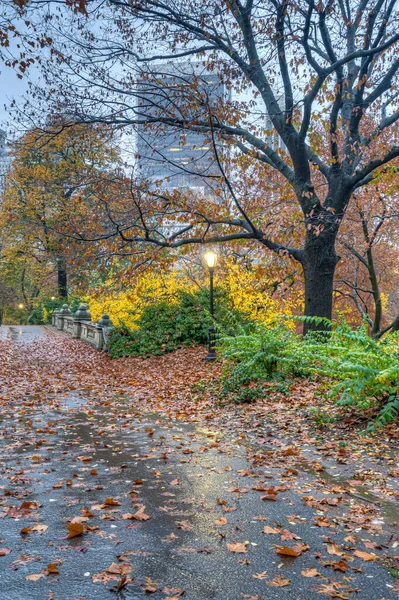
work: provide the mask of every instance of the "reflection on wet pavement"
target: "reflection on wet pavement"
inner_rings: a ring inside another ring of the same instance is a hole
[[[43,327],[34,325],[30,326],[21,326],[15,325],[11,326],[4,326],[4,325],[0,327],[0,340],[10,340],[15,342],[19,342],[27,344],[38,341],[44,337],[45,333]]]

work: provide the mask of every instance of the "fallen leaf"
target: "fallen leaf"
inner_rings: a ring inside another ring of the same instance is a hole
[[[246,553],[247,551],[245,543],[233,542],[227,544],[227,547],[230,552],[235,553]]]
[[[291,583],[289,579],[287,579],[280,575],[276,575],[273,580],[266,583],[270,586],[277,587],[285,587],[289,585]]]
[[[66,539],[70,539],[74,537],[82,535],[84,532],[84,528],[82,524],[78,523],[70,523],[66,525],[66,526],[68,530],[68,535]]]
[[[121,504],[120,502],[111,497],[107,497],[105,500],[104,504],[107,506],[120,506]]]
[[[58,564],[54,563],[50,563],[49,565],[48,563],[47,570],[48,574],[59,574]]]
[[[140,521],[146,521],[152,518],[151,517],[151,516],[145,513],[145,506],[143,505],[133,516],[134,519]]]
[[[37,581],[42,578],[45,577],[45,573],[41,572],[43,573],[33,574],[29,575],[25,577],[26,580],[33,581]]]
[[[301,571],[301,574],[305,577],[315,577],[320,576],[320,573],[314,568],[309,568]]]
[[[264,526],[264,528],[262,531],[262,533],[267,534],[276,534],[280,533],[280,529],[269,527],[271,526]]]
[[[365,552],[363,551],[357,550],[352,554],[357,557],[367,562],[375,561],[377,557],[376,555]]]
[[[291,547],[275,545],[276,551],[277,554],[285,556],[298,557],[305,551],[309,549],[309,546],[304,544],[297,544]]]

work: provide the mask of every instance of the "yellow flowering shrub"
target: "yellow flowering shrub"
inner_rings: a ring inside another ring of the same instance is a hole
[[[143,306],[149,303],[165,300],[169,303],[173,303],[177,301],[177,291],[182,289],[189,291],[194,288],[194,283],[189,280],[182,272],[174,270],[164,274],[153,272],[148,272],[139,277],[132,288],[127,291],[106,294],[86,296],[85,299],[89,307],[93,322],[98,321],[104,313],[108,314],[115,325],[124,324],[132,329],[136,328],[136,323],[140,315]]]
[[[188,276],[187,272],[182,269],[177,268],[165,273],[150,271],[138,277],[130,289],[116,293],[110,292],[104,294],[104,290],[100,293],[86,296],[85,300],[87,303],[94,322],[98,321],[104,312],[109,315],[115,325],[124,324],[132,329],[136,328],[136,323],[145,305],[158,302],[163,300],[171,304],[178,300],[178,291],[184,290],[188,292],[197,290],[198,286],[203,287],[208,287],[208,279],[206,271],[202,272],[200,279]],[[272,298],[267,281],[256,272],[235,263],[228,259],[224,259],[218,266],[215,276],[215,285],[223,287],[229,293],[234,307],[247,315],[252,320],[261,322],[267,325],[272,323],[276,316],[280,314],[292,314],[290,307],[281,304]]]

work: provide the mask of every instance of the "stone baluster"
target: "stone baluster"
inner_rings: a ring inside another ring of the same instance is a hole
[[[107,335],[109,330],[113,327],[113,323],[108,314],[103,314],[101,318],[97,323],[98,333],[98,346],[96,342],[96,349],[107,350]]]
[[[81,304],[78,309],[75,313],[73,323],[73,330],[72,337],[77,339],[81,337],[82,322],[91,322],[91,317],[90,313],[86,304]]]
[[[57,317],[60,311],[58,310],[60,309],[55,309],[52,314],[52,325],[55,326],[57,325]]]
[[[56,319],[56,323],[57,329],[62,330],[64,329],[64,317],[68,316],[72,314],[67,304],[64,304],[61,309],[58,313]]]

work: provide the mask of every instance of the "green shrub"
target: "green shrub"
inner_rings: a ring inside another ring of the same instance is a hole
[[[243,333],[234,337],[226,336],[221,341],[221,352],[228,363],[222,380],[224,393],[238,391],[242,394],[241,387],[255,381],[259,385],[264,381],[293,377],[317,377],[327,382],[327,395],[343,406],[355,406],[363,411],[377,408],[381,409],[374,425],[379,425],[394,420],[399,414],[399,333],[377,341],[368,336],[366,325],[358,329],[353,329],[341,319],[332,325],[332,330],[330,334],[310,333],[304,337],[298,335],[288,328],[283,320],[278,324],[267,329],[260,325],[252,334]]]
[[[131,330],[124,326],[116,327],[110,332],[109,343],[110,354],[113,358],[130,355],[143,356],[158,355],[172,351],[178,348],[195,344],[206,344],[208,339],[208,328],[212,322],[209,312],[209,291],[200,289],[195,294],[184,291],[179,292],[177,302],[172,304],[162,301],[145,306],[137,322],[138,329]],[[228,293],[218,287],[215,291],[215,321],[228,334],[233,334],[238,326],[243,326],[247,321],[246,317],[233,308]]]

